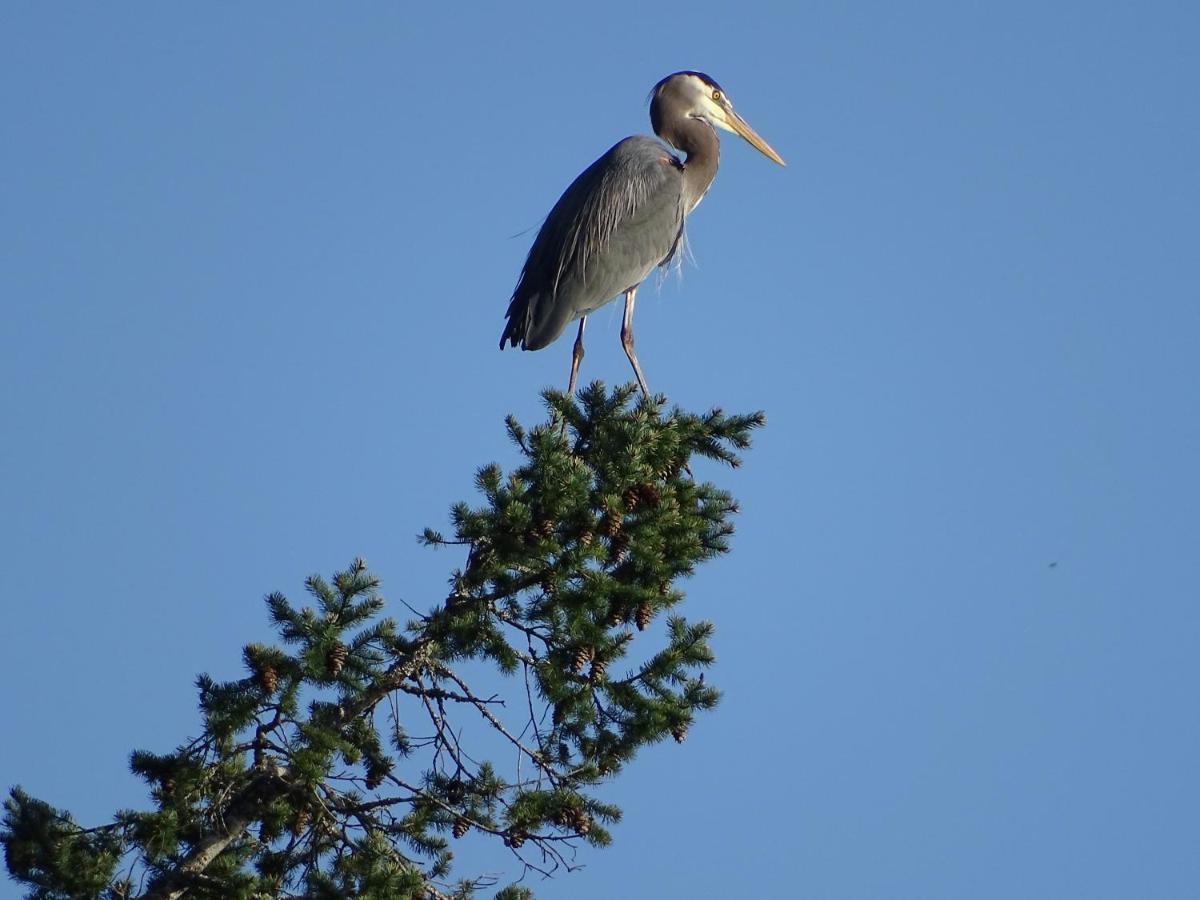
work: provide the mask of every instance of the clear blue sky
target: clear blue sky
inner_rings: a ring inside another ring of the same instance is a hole
[[[707,471],[743,501],[735,549],[690,584],[689,615],[715,620],[721,708],[695,726],[686,745],[654,747],[610,791],[627,813],[612,850],[587,852],[585,872],[536,887],[543,898],[742,896],[837,898],[1181,898],[1198,891],[1200,557],[1199,14],[1196,3],[652,4],[253,4],[34,4],[0,6],[0,587],[7,639],[0,660],[0,778],[74,810],[87,824],[145,797],[124,767],[131,747],[166,750],[196,731],[193,675],[238,676],[241,644],[269,636],[261,596],[364,556],[384,580],[384,595],[428,608],[459,558],[418,548],[413,536],[470,491],[477,464],[511,461],[501,417],[540,418],[539,389],[566,383],[570,337],[538,354],[496,350],[506,303],[534,229],[572,177],[621,136],[649,130],[644,97],[655,80],[681,67],[709,71],[790,165],[781,170],[730,136],[716,184],[688,226],[695,265],[639,298],[637,347],[651,386],[687,408],[765,409],[770,423],[740,472]],[[616,304],[591,317],[584,379],[627,380]]]

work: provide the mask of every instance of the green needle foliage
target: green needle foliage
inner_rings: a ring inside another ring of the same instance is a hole
[[[581,843],[604,846],[620,813],[598,790],[646,745],[669,738],[682,743],[697,712],[714,707],[720,694],[699,673],[713,661],[710,623],[690,623],[673,611],[684,598],[677,584],[700,563],[726,551],[735,505],[728,494],[690,475],[689,461],[699,457],[736,465],[762,415],[664,413],[660,401],[632,402],[632,386],[608,391],[595,383],[574,399],[548,391],[549,421],[527,432],[511,417],[506,427],[523,460],[510,474],[491,464],[477,473],[481,505],[457,504],[452,511],[453,538],[426,529],[424,544],[464,548],[466,563],[452,574],[447,598],[403,627],[384,616],[378,581],[359,559],[330,579],[310,576],[304,606],[272,593],[265,602],[281,643],[244,647],[245,677],[230,682],[198,677],[203,734],[166,755],[136,750],[130,768],[150,785],[152,809],[118,812],[108,825],[84,829],[68,815],[14,787],[9,795],[0,835],[9,872],[35,898],[200,898],[208,900],[471,897],[491,880],[450,881],[452,840],[472,836],[503,841],[526,872],[571,869]],[[485,693],[466,680],[493,666],[502,673]],[[529,889],[512,884],[495,896],[508,900],[531,897]]]

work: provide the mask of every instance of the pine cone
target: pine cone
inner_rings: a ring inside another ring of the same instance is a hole
[[[590,816],[580,808],[572,806],[564,806],[557,811],[553,821],[559,827],[575,831],[581,835],[586,835],[590,829],[591,823]]]
[[[577,649],[571,664],[571,672],[575,675],[580,675],[584,668],[593,657],[594,653],[592,649],[588,647],[581,647]]]
[[[466,818],[459,816],[453,824],[452,833],[455,839],[460,839],[469,831],[470,825]]]
[[[688,732],[688,726],[684,724],[672,726],[671,732],[673,737],[676,742],[682,744],[686,739]]]
[[[661,501],[661,495],[656,485],[652,483],[648,482],[638,486],[636,490],[640,500],[643,504],[649,507],[657,507]]]
[[[607,537],[612,538],[621,533],[623,525],[622,516],[610,513],[606,513],[601,520],[600,525],[601,532]]]
[[[624,504],[627,510],[632,511],[636,509],[641,499],[641,494],[637,487],[628,489],[625,493],[623,498]]]
[[[348,655],[348,648],[341,641],[336,641],[328,650],[326,656],[326,670],[329,677],[334,678],[338,677],[344,665]]]
[[[574,809],[573,812],[571,826],[579,835],[585,836],[590,832],[591,824],[591,817],[581,809]]]
[[[309,818],[308,811],[303,808],[299,808],[296,812],[290,828],[290,831],[293,837],[298,838],[302,835],[307,827]]]
[[[589,529],[586,529],[581,532],[578,538],[578,542],[581,547],[588,547],[594,540],[595,536],[593,531]]]
[[[588,677],[590,682],[594,682],[604,677],[608,664],[606,660],[602,658],[594,658],[592,664],[590,672]]]
[[[512,849],[520,849],[527,840],[527,835],[520,831],[510,831],[504,836],[504,844]]]
[[[629,546],[629,535],[625,532],[620,532],[610,537],[610,560],[613,564],[617,564],[624,560]]]
[[[638,607],[635,613],[635,624],[639,631],[644,631],[653,617],[653,610],[649,603],[642,602]]]
[[[257,674],[257,683],[264,693],[268,696],[274,695],[278,686],[278,674],[276,669],[269,664],[264,664]]]
[[[552,536],[555,528],[555,524],[553,520],[547,518],[538,523],[537,529],[539,534],[542,538],[548,538]]]

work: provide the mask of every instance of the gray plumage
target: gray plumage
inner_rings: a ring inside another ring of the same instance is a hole
[[[738,133],[779,164],[783,161],[735,112],[717,83],[700,72],[678,72],[662,80],[652,90],[651,121],[657,135],[686,156],[682,160],[660,141],[641,135],[620,141],[575,179],[551,210],[530,249],[506,313],[508,321],[499,342],[535,351],[551,344],[573,321],[580,320],[568,390],[572,392],[583,351],[583,325],[588,315],[624,292],[626,304],[621,340],[643,391],[649,393],[633,348],[632,315],[637,286],[657,267],[667,264],[678,251],[686,218],[710,187],[717,170],[720,149],[714,126]]]
[[[570,323],[593,312],[623,292],[640,284],[655,268],[668,262],[678,245],[684,223],[683,164],[658,141],[641,135],[621,140],[580,175],[564,193],[549,214],[531,248],[507,313],[509,320],[500,344],[507,340],[528,350],[539,350],[556,340]]]

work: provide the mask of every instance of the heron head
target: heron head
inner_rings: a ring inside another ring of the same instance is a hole
[[[663,118],[668,112],[702,120],[714,127],[739,135],[771,160],[782,166],[786,164],[773,148],[755,132],[745,120],[734,111],[732,103],[723,88],[711,77],[701,72],[681,71],[663,78],[653,89],[651,95],[651,120],[657,133]]]

